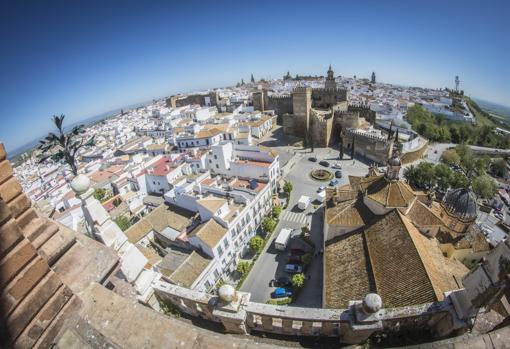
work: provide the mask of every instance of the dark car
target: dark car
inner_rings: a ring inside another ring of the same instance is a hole
[[[342,171],[335,171],[335,177],[338,178],[342,178]]]
[[[308,160],[312,162],[317,162],[317,158],[315,157],[309,157]]]
[[[291,279],[285,276],[282,276],[277,279],[273,279],[269,282],[269,286],[272,287],[292,287],[292,283]]]
[[[320,161],[319,164],[325,167],[329,167],[330,165],[331,164],[327,161],[323,160],[324,161]]]
[[[299,248],[291,248],[290,252],[290,256],[301,256],[305,254],[306,253],[303,249]]]
[[[291,279],[285,276],[281,277],[280,277],[276,280],[277,282],[277,286],[280,287],[288,287],[292,286],[292,282]]]
[[[303,260],[302,260],[301,256],[295,255],[291,255],[288,259],[288,263],[297,264],[303,264]]]

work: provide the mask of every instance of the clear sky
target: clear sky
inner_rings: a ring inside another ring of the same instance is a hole
[[[0,10],[0,137],[9,151],[43,135],[51,129],[50,116],[65,113],[69,123],[124,106],[176,93],[235,84],[242,78],[248,80],[252,72],[256,78],[280,77],[288,70],[293,74],[324,74],[331,62],[336,74],[367,78],[374,70],[379,81],[426,87],[453,87],[455,74],[461,77],[461,87],[469,95],[510,106],[510,1],[408,1],[377,0],[373,1],[220,1],[63,1],[39,1],[1,0]]]

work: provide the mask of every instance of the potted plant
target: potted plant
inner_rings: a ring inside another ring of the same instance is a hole
[[[90,186],[90,181],[86,175],[78,174],[76,158],[80,149],[94,145],[94,136],[88,138],[84,134],[85,132],[84,125],[78,125],[73,127],[69,133],[64,131],[63,123],[65,115],[54,115],[52,120],[58,130],[57,134],[50,132],[47,137],[41,140],[38,149],[42,152],[39,156],[39,163],[50,161],[66,165],[74,176],[71,182],[71,186],[74,191],[79,194],[85,192]]]

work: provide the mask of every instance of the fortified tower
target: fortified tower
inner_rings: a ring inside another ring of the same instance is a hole
[[[312,105],[312,88],[308,87],[299,87],[294,90],[292,94],[293,112],[295,120],[294,123],[294,131],[297,136],[303,136],[307,134],[309,130],[310,126],[310,112]]]

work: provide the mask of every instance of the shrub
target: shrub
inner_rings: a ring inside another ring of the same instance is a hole
[[[291,182],[289,181],[285,181],[283,188],[284,192],[287,192],[285,193],[290,194],[293,189],[293,186]]]
[[[276,227],[277,223],[274,219],[270,217],[266,217],[262,222],[262,226],[265,232],[272,233]]]
[[[282,211],[282,208],[279,206],[274,206],[272,210],[272,215],[274,219],[278,219]]]
[[[107,194],[107,193],[106,189],[100,188],[98,189],[96,189],[93,194],[94,198],[101,202],[106,198]]]
[[[119,227],[122,231],[126,231],[131,225],[130,219],[124,216],[118,216],[114,221]]]
[[[458,153],[457,153],[455,149],[447,149],[449,150],[445,150],[441,156],[441,161],[446,164],[451,165],[456,164],[454,165],[458,165],[460,162],[460,157]]]
[[[292,277],[292,286],[298,289],[303,287],[305,282],[305,275],[302,273],[298,273],[300,274],[294,274]]]
[[[278,299],[271,299],[266,302],[267,304],[276,305],[287,305],[291,303],[292,303],[293,300],[292,297],[286,297],[288,298]]]
[[[263,239],[259,236],[255,236],[250,239],[249,244],[251,250],[256,253],[260,253],[264,247],[265,243],[264,239]]]
[[[250,271],[251,267],[250,263],[246,261],[240,261],[237,266],[236,270],[242,275],[244,275],[246,274]]]

